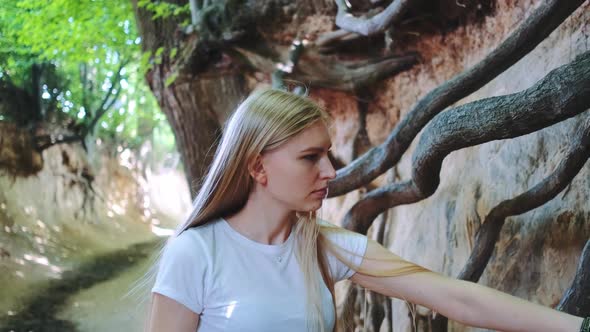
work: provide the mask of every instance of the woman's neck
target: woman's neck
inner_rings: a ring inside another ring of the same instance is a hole
[[[281,244],[286,241],[290,234],[295,218],[295,213],[281,206],[270,197],[266,197],[252,193],[244,207],[236,213],[225,218],[232,227],[238,232],[254,241],[261,243],[274,245]]]

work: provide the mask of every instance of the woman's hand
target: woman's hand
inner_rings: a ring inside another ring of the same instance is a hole
[[[351,278],[352,281],[366,288],[388,296],[394,297],[427,307],[451,319],[470,326],[505,331],[552,331],[575,332],[579,331],[583,319],[517,298],[475,283],[449,278],[433,272],[421,272],[403,276],[391,277],[375,277],[356,272]],[[399,258],[376,242],[370,240],[364,257],[382,257]],[[366,271],[385,271],[388,267],[380,265],[394,260],[376,260],[364,259],[359,270]]]
[[[147,332],[166,332],[170,331],[189,332],[195,332],[199,322],[199,315],[190,310],[183,305],[167,297],[157,293],[153,293],[151,309],[149,322],[147,328]]]

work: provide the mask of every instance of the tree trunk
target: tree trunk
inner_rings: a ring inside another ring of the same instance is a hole
[[[191,195],[195,196],[200,181],[212,159],[222,123],[241,100],[245,97],[248,92],[244,83],[244,78],[238,74],[231,74],[215,77],[200,78],[190,81],[174,83],[166,87],[162,78],[166,76],[164,66],[160,66],[148,73],[148,81],[158,100],[175,134],[176,142],[184,163],[185,172],[191,188]]]
[[[150,13],[144,9],[137,7],[137,1],[133,0],[138,26],[143,42],[144,51],[155,53],[158,48],[163,47],[165,51],[160,63],[153,66],[146,74],[147,80],[162,110],[165,114],[175,135],[177,147],[182,157],[186,175],[191,189],[191,195],[195,195],[199,181],[205,173],[215,151],[216,141],[220,133],[220,128],[223,122],[240,101],[246,97],[248,91],[243,74],[217,70],[214,74],[201,73],[197,76],[193,71],[193,67],[185,66],[175,71],[173,61],[166,55],[171,49],[184,44],[183,38],[184,34],[180,32],[178,19],[170,18],[153,20]],[[166,81],[172,75],[178,75],[174,82]]]

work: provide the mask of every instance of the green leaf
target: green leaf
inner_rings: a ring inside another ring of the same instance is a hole
[[[165,86],[167,87],[171,85],[176,80],[178,76],[178,72],[176,71],[171,73],[170,73],[165,80]]]
[[[155,57],[161,57],[161,56],[163,53],[165,49],[164,47],[160,47],[156,50],[155,55]]]
[[[94,133],[99,137],[124,143],[128,146],[138,146],[146,139],[153,140],[155,130],[163,137],[163,149],[173,149],[174,139],[168,124],[146,82],[145,75],[152,67],[151,57],[160,58],[165,55],[165,49],[158,50],[157,55],[149,52],[142,53],[132,6],[130,0],[4,0],[0,6],[0,81],[9,81],[31,93],[32,71],[33,65],[43,68],[41,77],[44,88],[43,104],[51,116],[69,126],[89,124],[103,102],[109,88],[114,84],[114,90],[121,90],[115,103],[99,120]],[[160,15],[177,14],[182,16],[184,6],[169,6],[164,2],[138,0],[138,5],[149,10],[159,10]],[[114,80],[122,63],[126,63],[118,80]],[[171,49],[170,55],[176,55],[177,50]],[[112,99],[108,99],[106,105],[111,104]]]

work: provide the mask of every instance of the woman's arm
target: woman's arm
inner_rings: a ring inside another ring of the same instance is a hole
[[[199,315],[190,310],[183,305],[167,297],[157,293],[153,293],[149,320],[147,328],[147,332],[166,332],[170,331],[189,332],[195,332],[197,328],[199,320]]]
[[[582,323],[582,318],[571,315],[529,302],[475,283],[450,278],[431,272],[422,272],[404,276],[392,277],[374,277],[358,273],[352,276],[351,280],[366,288],[388,296],[399,298],[427,307],[451,319],[471,326],[504,331],[533,331],[578,332]],[[385,257],[384,255],[396,256],[374,241],[369,241],[365,257]],[[384,270],[378,265],[385,263],[374,260],[364,259],[360,266],[361,270]]]

